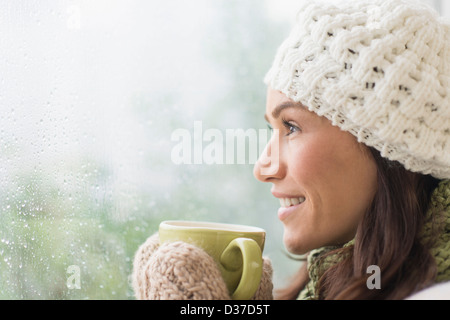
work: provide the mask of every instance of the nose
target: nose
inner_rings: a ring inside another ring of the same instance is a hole
[[[270,182],[274,179],[282,179],[284,175],[285,171],[285,167],[280,160],[279,136],[278,132],[274,132],[269,142],[266,146],[264,150],[257,161],[254,166],[253,173],[255,178],[262,182]]]

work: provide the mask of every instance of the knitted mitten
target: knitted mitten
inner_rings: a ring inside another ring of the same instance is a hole
[[[160,245],[158,233],[147,239],[145,243],[140,246],[135,255],[133,264],[132,283],[136,298],[142,300],[231,300],[226,286],[215,261],[203,250],[195,246],[181,241]],[[262,280],[253,300],[273,300],[272,267],[269,259],[264,258]]]

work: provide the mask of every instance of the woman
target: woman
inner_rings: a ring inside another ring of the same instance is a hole
[[[428,220],[445,218],[445,212],[440,213],[439,200],[433,199],[431,210],[425,215],[431,200],[431,193],[435,191],[435,198],[444,197],[442,205],[448,204],[450,210],[450,184],[446,181],[441,182],[430,175],[424,175],[410,172],[398,163],[382,158],[379,152],[361,144],[350,134],[334,126],[326,118],[318,116],[299,103],[294,102],[278,91],[270,89],[268,94],[267,117],[272,126],[279,131],[278,145],[279,160],[271,162],[261,158],[255,167],[255,175],[259,180],[273,183],[272,193],[282,203],[277,215],[285,226],[284,243],[290,252],[296,254],[310,253],[308,262],[293,280],[292,285],[280,292],[279,299],[305,298],[335,298],[339,299],[362,298],[402,298],[433,283],[437,273],[442,280],[450,279],[450,269],[442,262],[442,270],[437,270],[434,258],[428,251],[437,242],[445,248],[441,255],[443,260],[450,252],[449,235],[440,230],[441,239],[428,239],[432,234],[423,235],[424,226],[431,228],[449,227]],[[374,264],[381,269],[381,290],[369,290],[367,269]],[[274,162],[277,168],[267,175],[260,173]]]
[[[303,202],[295,206],[280,209],[279,216],[285,227],[285,243],[292,253],[310,253],[308,259],[309,275],[304,268],[294,284],[284,292],[281,298],[294,298],[302,288],[300,298],[403,298],[437,280],[450,280],[447,263],[435,264],[449,255],[450,245],[449,225],[441,223],[450,219],[449,198],[450,159],[449,72],[450,60],[448,28],[432,10],[410,1],[350,1],[337,4],[319,4],[315,1],[302,8],[295,28],[280,48],[272,68],[266,78],[269,89],[266,117],[272,125],[280,131],[278,171],[274,175],[262,176],[260,166],[255,166],[255,174],[260,180],[273,183],[273,194],[280,198],[302,197]],[[381,273],[381,290],[367,290],[367,267],[377,265]]]
[[[268,90],[265,117],[274,133],[264,153],[255,166],[254,174],[260,181],[273,183],[272,194],[280,200],[279,218],[284,226],[284,244],[292,254],[307,254],[307,261],[288,287],[277,294],[280,299],[403,299],[434,284],[450,280],[450,124],[450,28],[429,8],[412,1],[390,0],[324,2],[310,1],[301,8],[294,30],[281,46],[266,79]],[[149,298],[148,276],[165,277],[146,262],[158,255],[158,246],[154,239],[139,249],[135,262],[134,283],[138,298]],[[371,283],[371,272],[379,277]],[[268,270],[263,280],[271,277]]]

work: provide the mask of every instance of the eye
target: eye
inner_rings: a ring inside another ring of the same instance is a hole
[[[269,130],[272,134],[273,130],[273,127],[269,124],[267,124],[268,131]]]
[[[288,121],[284,120],[283,119],[283,124],[286,129],[287,129],[288,133],[285,135],[288,136],[296,132],[300,132],[302,130],[297,126]]]

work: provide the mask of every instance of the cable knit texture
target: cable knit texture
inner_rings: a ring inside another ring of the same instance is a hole
[[[431,238],[436,234],[440,234],[438,240],[431,250],[431,253],[435,258],[437,266],[437,273],[436,282],[450,281],[450,180],[446,180],[441,182],[432,195],[430,208],[427,213],[427,222],[423,231],[422,238],[426,241]],[[437,228],[433,227],[437,224]]]
[[[300,102],[310,110],[328,118],[335,125],[357,137],[359,141],[380,151],[382,156],[402,163],[408,170],[432,175],[440,179],[450,178],[450,100],[449,92],[450,76],[450,25],[428,6],[411,0],[396,0],[320,1],[306,1],[297,17],[297,22],[288,38],[281,45],[265,81],[271,87],[282,92],[296,102]]]
[[[156,234],[147,239],[136,252],[133,265],[132,284],[136,298],[140,300],[231,300],[230,295],[216,263],[204,250],[190,244],[183,242],[166,243],[160,246],[158,235]],[[271,263],[268,258],[264,258],[262,281],[254,297],[255,300],[273,300],[272,269]]]
[[[426,214],[426,222],[421,237],[422,241],[426,243],[434,238],[437,233],[439,235],[430,252],[435,259],[437,268],[436,283],[450,281],[450,180],[442,180],[432,194],[429,208]],[[307,260],[310,281],[300,293],[298,297],[299,300],[309,300],[316,299],[316,287],[320,278],[328,268],[338,262],[342,257],[335,255],[327,255],[325,261],[319,261],[320,257],[338,247],[329,246],[313,250],[309,254]],[[344,246],[349,246],[354,244],[354,239],[348,243]]]

